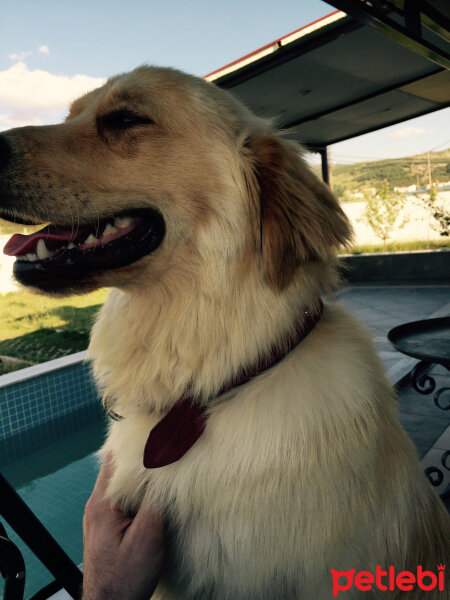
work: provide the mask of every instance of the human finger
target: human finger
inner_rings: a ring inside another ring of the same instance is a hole
[[[153,507],[141,505],[136,515],[125,532],[124,541],[139,544],[143,544],[154,547],[155,553],[163,546],[164,534],[164,522],[162,517]]]

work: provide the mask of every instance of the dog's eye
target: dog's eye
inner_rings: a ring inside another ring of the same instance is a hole
[[[152,120],[130,110],[122,109],[113,111],[99,118],[99,124],[102,128],[117,131],[121,131],[142,125],[153,124]]]

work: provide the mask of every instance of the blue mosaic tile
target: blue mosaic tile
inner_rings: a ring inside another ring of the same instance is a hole
[[[57,370],[43,373],[33,378],[13,383],[0,388],[0,465],[10,461],[11,456],[22,455],[28,445],[35,447],[39,437],[40,426],[59,420],[68,415],[77,413],[76,422],[80,420],[79,411],[83,408],[87,419],[89,415],[89,410],[92,406],[91,416],[99,411],[100,403],[89,364],[80,362]],[[11,446],[4,443],[11,438],[17,438],[15,451],[11,451]]]

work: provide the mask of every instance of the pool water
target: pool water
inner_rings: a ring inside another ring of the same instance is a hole
[[[29,455],[1,466],[2,473],[73,561],[79,565],[82,560],[82,521],[85,504],[93,488],[98,470],[95,453],[101,445],[105,434],[105,419],[100,410],[89,422],[70,432],[66,432],[64,437],[32,451]],[[53,577],[28,548],[3,521],[9,536],[20,549],[25,560],[26,572],[25,598],[28,598],[52,581]],[[3,596],[3,579],[0,577],[0,590]]]

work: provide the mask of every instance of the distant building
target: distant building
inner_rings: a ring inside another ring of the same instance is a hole
[[[417,191],[417,185],[415,184],[411,184],[413,185],[396,186],[395,185],[394,190],[395,192],[404,193],[408,193]]]
[[[357,190],[350,192],[347,193],[348,198],[355,200],[363,200],[368,196],[375,196],[377,192],[376,188],[374,187],[364,187],[363,191]]]
[[[420,188],[415,184],[410,185],[400,186],[394,187],[394,191],[401,193],[412,194],[428,192],[430,189],[430,185],[428,184],[424,187]],[[444,191],[450,189],[450,180],[445,181],[435,181],[434,184],[437,190]]]
[[[354,192],[349,194],[350,198],[354,199],[355,200],[362,199],[360,200],[364,199],[364,194],[361,192]]]

